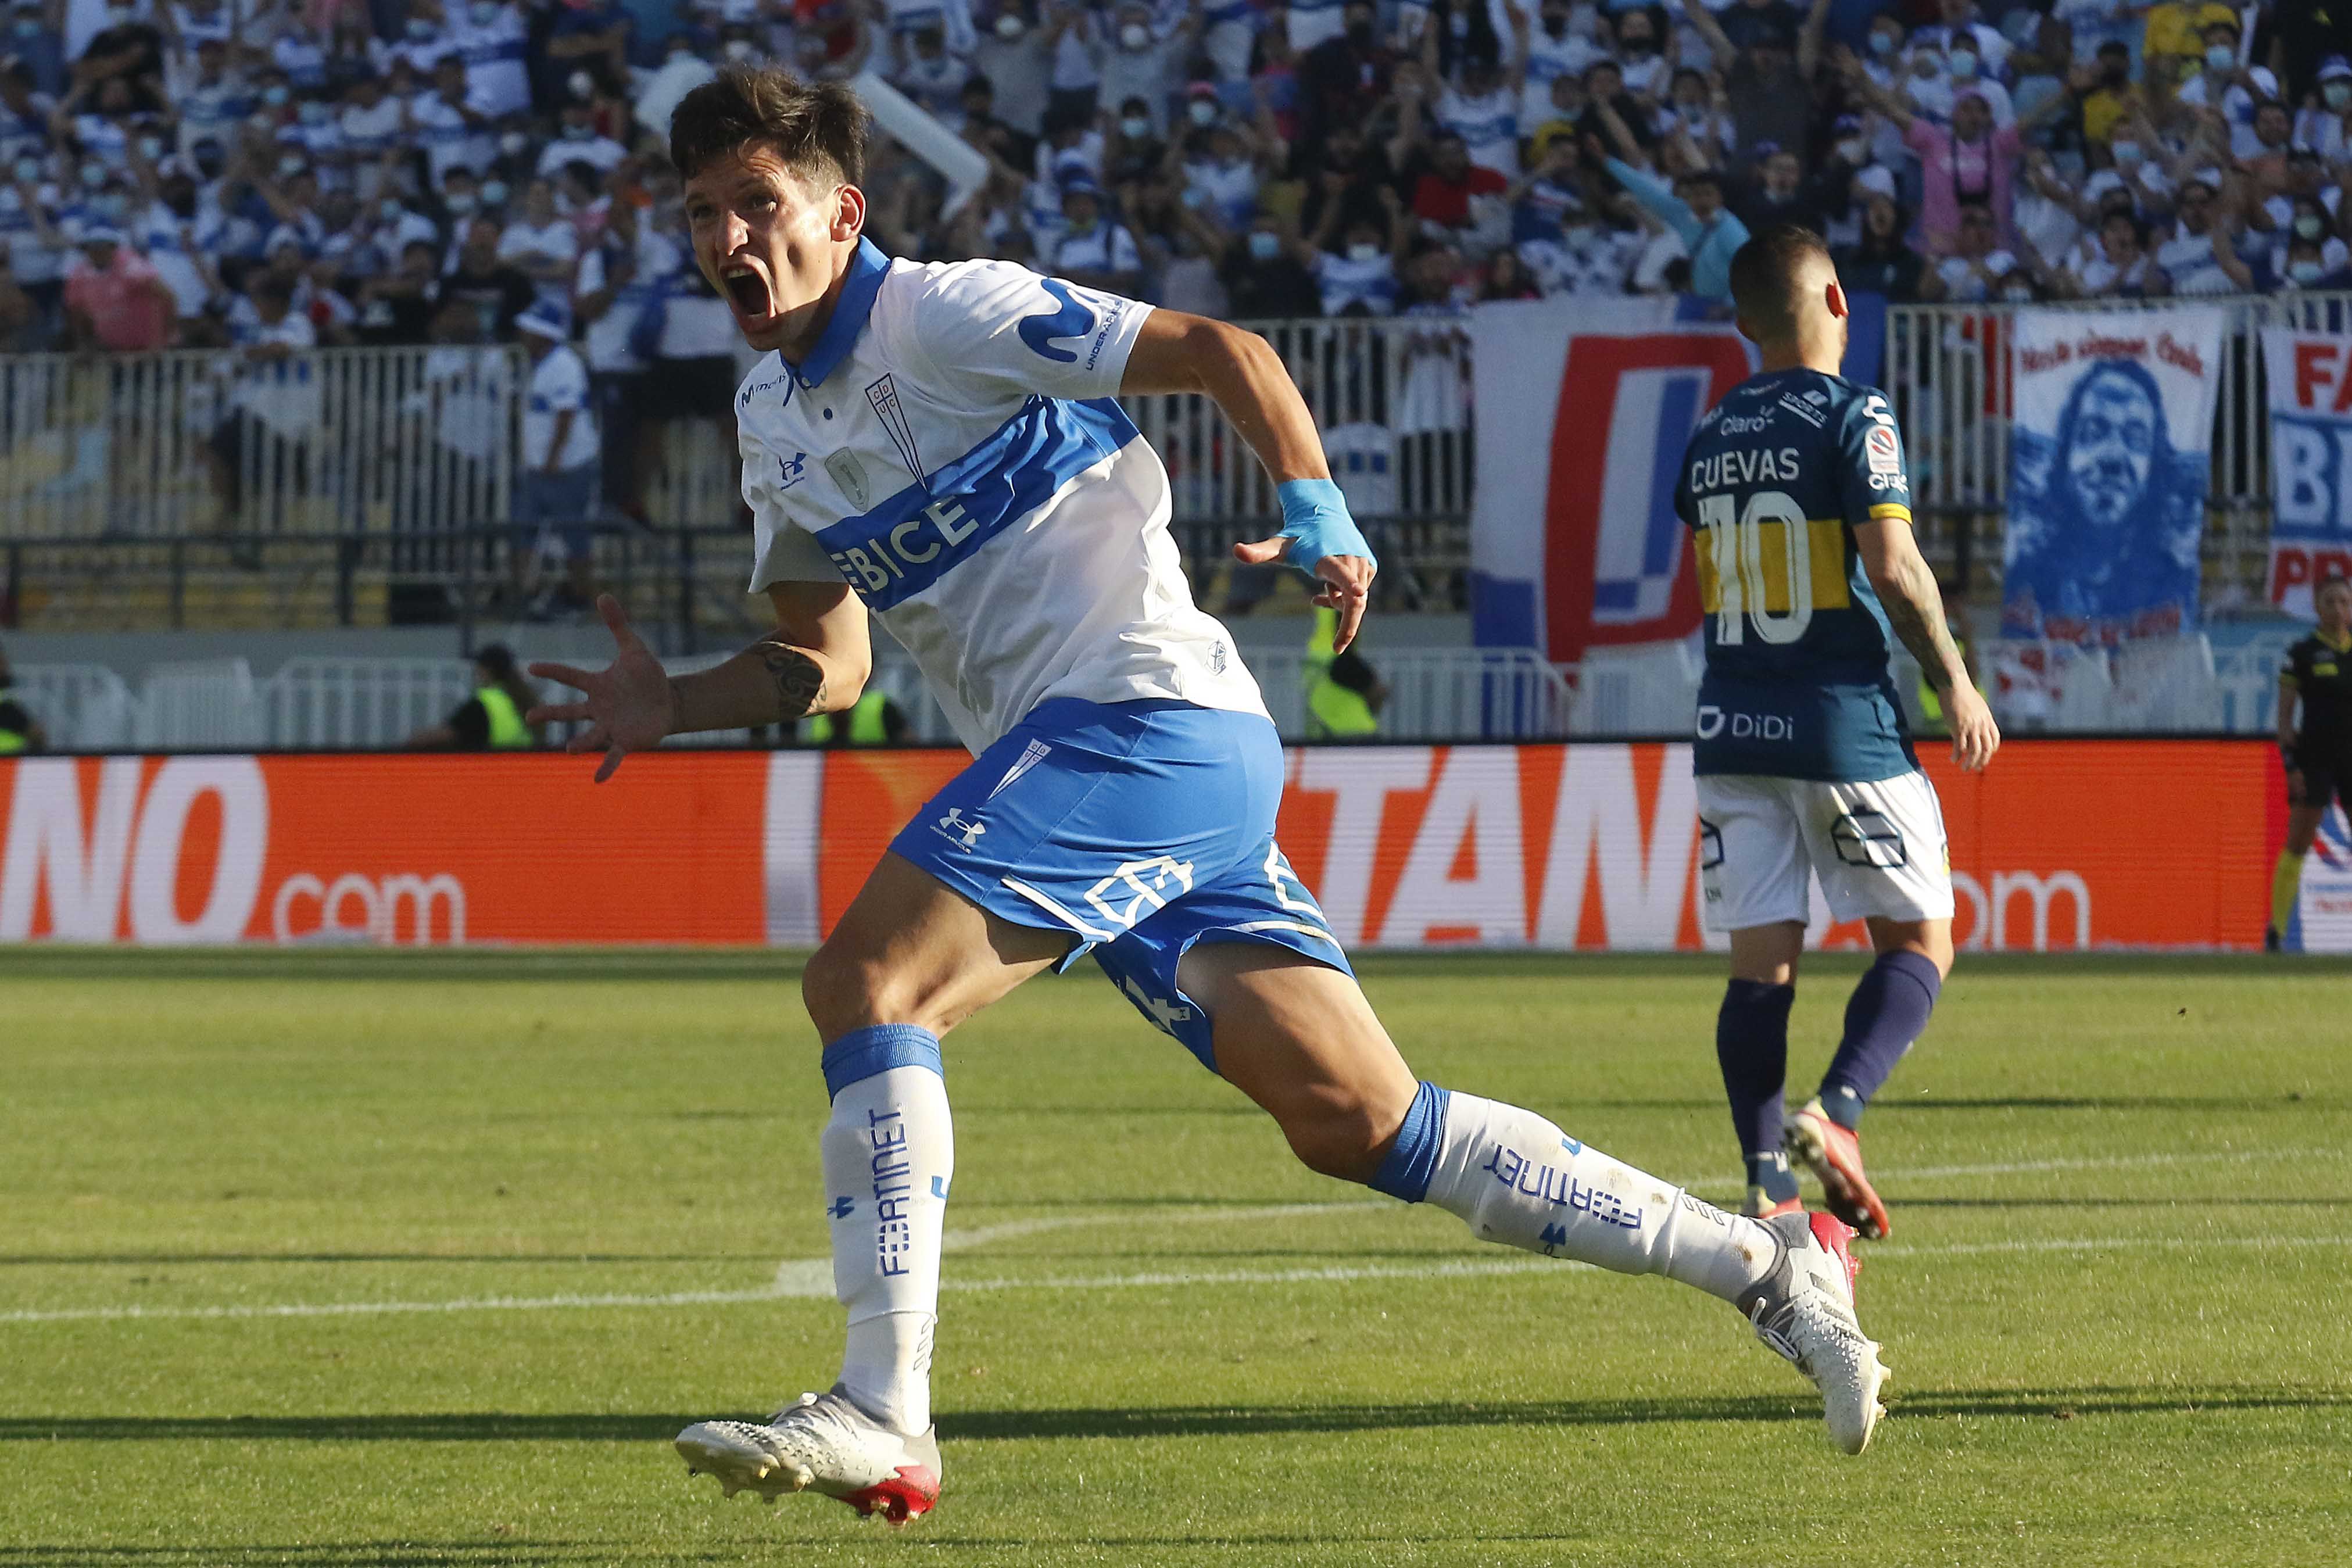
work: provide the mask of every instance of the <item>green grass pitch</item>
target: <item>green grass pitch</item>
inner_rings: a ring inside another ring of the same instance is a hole
[[[790,958],[767,954],[130,954],[16,952],[0,969],[0,1565],[1054,1563],[2320,1564],[2352,1561],[2352,1079],[2344,966],[2226,959],[1967,960],[1866,1131],[1898,1234],[1865,1256],[1861,1310],[1894,1367],[1890,1417],[1861,1460],[1829,1449],[1811,1392],[1727,1309],[1695,1293],[1479,1247],[1449,1217],[1320,1180],[1291,1163],[1272,1126],[1087,974],[1037,982],[949,1042],[960,1156],[935,1384],[948,1490],[937,1513],[899,1535],[813,1497],[765,1508],[686,1476],[667,1440],[689,1418],[751,1413],[832,1379],[838,1346],[814,1145],[824,1099]],[[1580,1139],[1728,1203],[1736,1173],[1712,1051],[1716,962],[1528,957],[1368,961],[1367,988],[1422,1074],[1538,1108]],[[1813,961],[1794,1019],[1792,1084],[1821,1070],[1856,964]]]

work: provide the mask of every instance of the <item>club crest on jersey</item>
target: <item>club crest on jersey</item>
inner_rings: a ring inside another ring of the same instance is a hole
[[[862,463],[853,452],[838,451],[824,458],[824,468],[854,506],[862,511],[871,505],[871,491]]]
[[[1049,754],[1051,748],[1046,742],[1032,740],[988,794],[991,799],[1012,784],[1044,760]]]
[[[866,387],[866,395],[915,479],[920,483],[927,479],[914,438],[911,425],[900,403],[892,376],[887,374]]]

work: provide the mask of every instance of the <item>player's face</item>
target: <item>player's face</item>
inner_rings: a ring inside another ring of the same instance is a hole
[[[745,342],[759,351],[781,350],[796,358],[813,345],[822,330],[824,306],[858,241],[865,216],[864,196],[855,186],[811,180],[789,168],[771,150],[757,147],[711,162],[686,184],[684,209],[696,261],[707,280],[726,300]]]
[[[2144,392],[2129,384],[2107,379],[2090,386],[2079,409],[2064,459],[2069,480],[2088,521],[2109,527],[2123,522],[2144,495],[2152,464],[2157,411]]]

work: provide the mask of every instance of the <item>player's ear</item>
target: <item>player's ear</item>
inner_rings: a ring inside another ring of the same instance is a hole
[[[1849,302],[1840,282],[1833,276],[1825,286],[1825,302],[1832,319],[1846,319],[1850,313]]]
[[[855,242],[862,233],[866,216],[866,198],[858,187],[845,184],[837,187],[835,194],[835,204],[828,237],[841,243]]]

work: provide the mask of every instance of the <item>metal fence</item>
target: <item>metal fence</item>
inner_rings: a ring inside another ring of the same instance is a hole
[[[0,357],[0,537],[161,539],[213,533],[425,533],[509,516],[524,361],[513,348],[342,348],[260,358],[248,352],[183,351],[94,358],[59,353]]]

